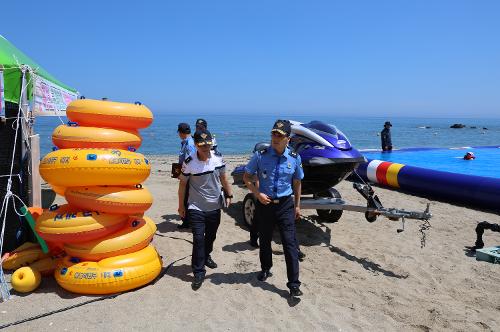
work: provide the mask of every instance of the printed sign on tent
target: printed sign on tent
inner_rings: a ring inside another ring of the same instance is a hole
[[[5,117],[5,107],[4,90],[4,86],[3,71],[0,70],[0,117]]]
[[[69,103],[77,98],[77,94],[58,86],[47,80],[39,76],[35,75],[34,80],[35,81],[34,88],[34,116],[55,116],[60,115],[64,116],[66,108]]]

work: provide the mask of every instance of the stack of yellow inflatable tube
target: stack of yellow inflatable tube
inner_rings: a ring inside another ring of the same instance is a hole
[[[71,102],[67,108],[67,117],[74,122],[56,128],[53,133],[53,143],[61,149],[47,154],[41,161],[39,170],[43,179],[47,181],[58,194],[65,197],[69,204],[42,213],[36,223],[36,231],[53,246],[64,249],[66,256],[58,262],[54,275],[61,287],[73,292],[85,294],[106,294],[128,290],[147,284],[159,275],[162,264],[161,258],[150,243],[156,230],[155,222],[142,214],[151,206],[153,199],[151,193],[140,184],[149,176],[151,168],[148,160],[141,154],[135,151],[143,142],[138,130],[147,127],[153,120],[151,112],[142,105],[83,99]]]

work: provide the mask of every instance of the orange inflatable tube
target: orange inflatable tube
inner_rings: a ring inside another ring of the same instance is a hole
[[[55,209],[46,211],[37,218],[36,225],[36,231],[44,240],[59,243],[73,243],[90,241],[110,234],[124,227],[124,223],[130,218],[126,215],[100,213],[95,211],[80,211],[68,205],[63,205]]]
[[[151,168],[149,162],[142,154],[125,150],[113,149],[105,149],[83,148],[81,149],[61,149],[47,154],[40,162],[39,171],[42,178],[53,186],[64,187],[114,185],[122,186],[139,184],[145,180],[149,176]]]
[[[67,244],[64,245],[64,250],[68,255],[89,261],[98,261],[105,258],[126,254],[138,251],[144,248],[150,243],[157,228],[155,223],[148,217],[131,219],[125,227],[119,231],[98,239],[88,242],[83,243]]]
[[[52,140],[55,146],[61,149],[76,148],[107,148],[128,150],[131,149],[138,149],[142,142],[142,138],[136,130],[121,130],[109,128],[91,127],[82,127],[75,125],[60,125],[52,132]]]
[[[5,253],[2,257],[2,267],[7,270],[15,270],[19,268],[30,264],[38,260],[48,257],[49,255],[43,253],[41,247],[36,243],[27,242],[22,245],[13,251],[9,253]]]
[[[80,261],[69,256],[62,259],[54,272],[54,276],[58,284],[63,288],[72,292],[84,294],[108,294],[120,292],[136,288],[144,285],[152,281],[160,274],[162,266],[162,261],[154,246],[150,245],[143,249],[129,254],[106,258],[97,262]]]
[[[150,110],[145,106],[141,104],[135,104],[87,99],[73,100],[67,107],[66,112],[67,117],[72,121],[84,126],[90,126],[114,128],[137,129],[149,127],[153,120],[153,116]]]
[[[151,207],[153,201],[153,197],[147,188],[139,186],[129,186],[125,187],[111,186],[77,187],[71,187],[66,189],[65,193],[65,197],[70,205],[86,210],[94,210],[102,212],[120,214],[141,214]]]

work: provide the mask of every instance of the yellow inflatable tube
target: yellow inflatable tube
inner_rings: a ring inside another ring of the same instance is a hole
[[[139,185],[137,186],[129,186],[125,187],[109,186],[79,187],[71,187],[66,189],[65,193],[65,197],[70,205],[86,210],[94,210],[109,213],[132,214],[141,214],[150,208],[153,202],[153,198],[149,190]]]
[[[139,251],[132,253],[104,259],[98,262],[78,262],[68,256],[62,259],[54,273],[55,278],[58,284],[63,288],[71,292],[83,294],[108,294],[120,292],[140,287],[154,280],[161,273],[162,261],[154,246],[150,245]]]
[[[64,244],[64,250],[68,255],[79,258],[82,260],[97,261],[106,258],[135,252],[144,248],[151,242],[153,236],[157,229],[156,224],[148,217],[133,219],[129,220],[128,225],[121,230],[99,239],[84,243]]]
[[[142,142],[142,138],[136,130],[121,130],[109,128],[89,127],[83,127],[71,125],[60,125],[52,132],[52,140],[55,146],[61,149],[74,148],[108,148],[129,150],[129,148],[138,149]]]
[[[76,122],[80,125],[85,126],[134,129],[146,128],[152,123],[153,115],[147,107],[141,104],[135,104],[87,99],[80,99],[71,102],[68,106],[66,112],[67,116],[71,121]]]
[[[117,231],[125,226],[125,222],[130,218],[126,215],[109,214],[92,211],[80,211],[68,205],[62,205],[56,209],[44,211],[37,219],[35,228],[37,232],[43,239],[57,243],[67,243],[84,242],[96,239],[107,235]]]
[[[41,175],[43,179],[52,185],[64,187],[111,185],[125,186],[128,185],[135,185],[142,182],[149,176],[151,168],[148,160],[141,154],[129,151],[116,149],[61,149],[48,154],[42,159],[39,169]]]
[[[34,262],[38,260],[50,256],[43,253],[41,247],[36,243],[27,242],[22,245],[13,251],[2,256],[2,267],[7,270],[15,270],[21,267],[29,264]]]

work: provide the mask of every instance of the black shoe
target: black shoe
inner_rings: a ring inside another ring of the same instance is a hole
[[[190,228],[190,224],[187,222],[182,222],[181,224],[176,227],[179,229],[185,229]]]
[[[217,264],[214,262],[210,256],[209,255],[205,262],[205,265],[210,268],[213,269],[217,268]]]
[[[257,277],[259,281],[266,281],[267,279],[268,278],[272,276],[272,272],[271,274],[270,270],[262,270],[258,275],[258,277]]]
[[[303,295],[303,293],[298,286],[295,286],[290,288],[290,296],[293,297],[299,297]]]
[[[259,248],[259,245],[257,239],[250,239],[250,245],[255,248]]]
[[[303,252],[299,250],[298,253],[298,260],[302,262],[306,256]]]
[[[194,281],[193,281],[191,286],[194,291],[198,290],[201,286],[204,280],[204,277],[202,276],[195,276],[195,277]]]

